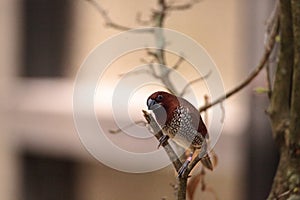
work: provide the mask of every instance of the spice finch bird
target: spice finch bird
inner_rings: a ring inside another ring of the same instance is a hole
[[[190,149],[190,156],[186,160],[181,167],[178,172],[178,176],[182,176],[185,172],[190,162],[195,151],[200,150],[198,155],[201,159],[202,164],[207,168],[211,170],[213,169],[212,163],[207,153],[207,147],[208,133],[205,125],[198,110],[190,103],[186,100],[182,98],[166,92],[159,91],[150,95],[147,101],[148,110],[152,110],[158,123],[161,127],[165,135],[162,136],[159,140],[159,146],[170,138],[179,145],[186,149]]]

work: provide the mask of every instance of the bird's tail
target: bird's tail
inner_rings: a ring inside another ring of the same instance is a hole
[[[213,170],[213,164],[208,154],[207,149],[207,142],[205,139],[202,145],[201,150],[198,156],[201,158],[201,161],[204,167],[210,170]]]
[[[206,154],[201,160],[202,163],[204,167],[205,167],[210,170],[213,170],[213,165],[211,160],[208,154]]]

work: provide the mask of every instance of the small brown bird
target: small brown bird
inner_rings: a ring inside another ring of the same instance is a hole
[[[149,96],[147,100],[147,105],[149,110],[152,110],[155,115],[157,122],[161,126],[163,130],[166,135],[162,136],[159,140],[159,146],[170,138],[179,145],[185,148],[185,149],[190,148],[191,153],[178,172],[178,176],[182,176],[185,172],[188,166],[192,159],[193,153],[197,150],[201,150],[198,156],[202,157],[201,161],[204,166],[212,171],[213,166],[211,161],[207,153],[207,145],[208,133],[205,125],[198,110],[190,103],[186,100],[182,98],[163,91],[158,91]]]

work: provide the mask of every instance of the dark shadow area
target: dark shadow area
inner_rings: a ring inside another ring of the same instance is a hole
[[[48,156],[35,154],[31,153],[25,153],[22,157],[23,184],[23,200],[74,200],[76,195],[75,192],[75,170],[76,164],[72,160],[60,158],[56,158]]]
[[[22,6],[23,36],[23,50],[22,48],[23,63],[21,71],[20,70],[21,76],[28,77],[59,77],[64,75],[64,69],[63,64],[66,52],[66,43],[68,35],[68,30],[70,29],[71,7],[71,0],[24,0]]]

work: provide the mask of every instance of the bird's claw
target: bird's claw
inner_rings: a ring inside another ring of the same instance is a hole
[[[191,160],[186,160],[183,164],[178,171],[178,178],[182,177],[186,171],[189,165],[190,161]]]
[[[170,138],[169,137],[168,135],[164,135],[160,137],[159,140],[159,144],[157,148],[158,148],[166,142],[168,142],[166,141]]]
[[[191,162],[193,155],[193,151],[191,151],[189,156],[178,171],[178,178],[182,177],[185,173],[188,168],[190,162]]]

